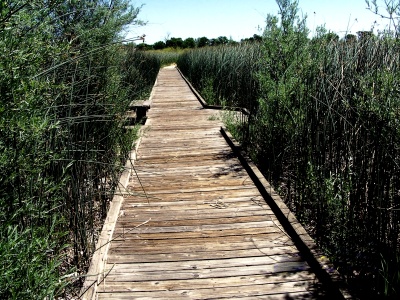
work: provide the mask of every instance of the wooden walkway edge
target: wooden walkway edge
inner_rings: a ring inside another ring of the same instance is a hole
[[[175,68],[164,68],[160,72],[152,93],[152,106],[148,113],[147,124],[143,126],[140,146],[131,154],[136,163],[128,162],[126,172],[121,179],[121,193],[115,196],[100,237],[82,292],[82,299],[327,299],[338,299],[351,298],[325,257],[321,254],[313,241],[262,175],[224,128],[218,111],[203,108],[192,91]]]

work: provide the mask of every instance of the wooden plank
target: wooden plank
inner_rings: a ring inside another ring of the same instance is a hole
[[[173,254],[178,254],[176,261],[184,259],[193,260],[192,257],[196,256],[213,259],[225,257],[226,258],[232,258],[231,254],[237,252],[241,254],[236,257],[256,256],[262,254],[267,255],[288,254],[288,253],[300,255],[297,249],[293,246],[285,246],[271,243],[264,247],[251,242],[243,243],[235,243],[229,240],[229,243],[217,243],[201,245],[182,243],[171,244],[162,243],[169,248],[168,249],[156,247],[145,244],[137,245],[134,243],[128,245],[122,244],[126,247],[117,247],[110,249],[108,255],[110,260],[112,256],[115,259],[128,259],[137,262],[146,262],[157,261],[158,257],[164,261],[172,261],[174,258]],[[126,258],[119,257],[126,254]],[[196,241],[201,242],[198,238]],[[108,263],[112,263],[109,259]]]
[[[260,195],[258,191],[252,188],[238,188],[234,189],[230,189],[228,193],[226,190],[215,189],[211,190],[207,190],[200,192],[196,191],[192,193],[171,194],[169,193],[157,193],[157,196],[153,199],[158,201],[155,203],[167,201],[165,202],[196,201],[209,201],[215,199],[233,199],[237,198],[246,197],[253,202],[254,200],[256,201],[261,200]],[[142,202],[138,195],[134,194],[130,195],[128,194],[124,194],[125,199],[125,203],[138,202]],[[161,205],[161,203],[155,205]],[[148,202],[145,200],[146,204]]]
[[[236,296],[229,295],[225,297],[221,294],[220,290],[217,297],[215,293],[213,296],[209,296],[205,298],[199,297],[194,299],[210,299],[208,300],[217,299],[236,299],[253,300],[258,299],[277,300],[300,299],[317,299],[314,292],[310,291],[304,292],[297,292],[293,293],[291,292],[275,294],[261,294],[250,296],[252,295],[234,295]],[[113,300],[118,299],[122,300],[127,299],[132,299],[133,296],[135,300],[152,300],[157,295],[138,295],[132,296],[132,294],[122,293],[105,293],[107,294],[100,293],[98,299],[108,299]],[[185,299],[191,299],[187,294],[183,292],[179,294],[173,292],[166,291],[156,298],[163,299],[178,299],[176,300]]]
[[[272,220],[273,212],[266,206],[266,211],[257,212],[265,206],[253,204],[252,205],[244,201],[241,203],[229,203],[217,200],[211,200],[207,204],[195,206],[191,206],[187,208],[183,206],[172,206],[149,207],[132,205],[131,207],[125,206],[124,207],[121,214],[121,224],[129,224],[129,219],[134,215],[145,215],[154,214],[154,216],[161,217],[160,221],[186,220],[185,224],[189,224],[191,220],[205,220],[203,224],[210,223],[217,223],[214,221],[206,221],[210,219],[221,219],[219,223],[223,223],[225,218],[234,218],[237,223],[241,220],[236,218],[244,217],[254,217],[254,219],[260,218],[257,216],[264,216],[264,219]],[[241,213],[245,211],[255,212],[243,215],[236,212]],[[186,215],[179,215],[181,210],[186,210]],[[204,218],[195,218],[196,215],[200,215]],[[228,219],[228,223],[235,223],[234,221]],[[147,224],[147,226],[153,226],[153,221],[152,224]],[[212,208],[217,212],[211,212]],[[171,214],[176,214],[172,218]],[[162,217],[166,215],[167,218]],[[207,218],[207,212],[209,215]],[[177,216],[181,216],[178,219]]]
[[[237,230],[246,229],[261,228],[261,229],[274,227],[275,223],[269,220],[267,221],[251,222],[237,223],[229,223],[225,224],[221,223],[211,224],[202,224],[190,226],[191,225],[181,226],[169,226],[163,227],[143,226],[136,228],[134,227],[130,229],[129,234],[144,233],[148,234],[157,233],[192,233],[196,231],[208,232],[215,231],[220,231]],[[119,234],[126,231],[123,227],[115,227],[115,233]]]
[[[146,193],[149,195],[172,194],[186,193],[187,194],[200,193],[214,191],[220,191],[229,192],[233,190],[237,190],[250,189],[254,190],[255,186],[251,185],[244,185],[238,186],[234,185],[228,186],[221,186],[217,184],[213,186],[204,185],[195,188],[183,187],[185,186],[177,187],[178,186],[172,187],[160,187],[160,189],[155,188],[151,189],[145,187]],[[128,186],[126,193],[127,194],[137,195],[141,195],[143,191],[141,185],[137,185],[133,187],[132,186]],[[134,193],[137,192],[138,194]]]
[[[283,233],[269,233],[265,234],[256,234],[250,235],[232,236],[228,238],[212,237],[203,237],[186,239],[182,239],[177,242],[171,243],[171,241],[166,239],[154,240],[137,240],[130,244],[128,241],[114,242],[110,247],[110,253],[119,253],[121,252],[140,255],[140,254],[163,253],[182,252],[182,248],[188,250],[188,252],[197,251],[227,250],[253,249],[256,248],[279,248],[292,247],[294,251],[298,249],[294,247],[293,242]]]
[[[233,229],[226,229],[204,230],[199,227],[196,231],[178,232],[147,233],[146,231],[140,232],[130,232],[129,229],[116,232],[117,236],[113,238],[116,241],[120,241],[142,239],[170,239],[172,243],[174,239],[182,239],[202,237],[228,237],[238,235],[247,235],[269,233],[278,233],[282,231],[277,227],[273,226],[271,227],[257,227],[253,228]]]
[[[266,276],[276,276],[283,273],[292,273],[301,274],[310,273],[311,271],[308,265],[303,261],[296,261],[294,262],[288,262],[269,264],[248,265],[244,267],[224,267],[218,268],[198,269],[194,268],[186,270],[167,270],[148,272],[146,270],[142,270],[135,272],[129,272],[129,268],[127,267],[122,271],[117,273],[114,271],[115,265],[107,265],[106,270],[112,270],[106,278],[107,282],[132,282],[137,285],[137,282],[150,281],[177,280],[183,280],[209,278],[220,278],[238,276],[263,275]]]
[[[249,222],[260,222],[268,220],[269,221],[271,220],[271,216],[265,215],[259,216],[250,216],[240,217],[222,216],[218,218],[197,219],[193,220],[182,219],[176,220],[160,220],[158,219],[149,221],[144,227],[148,227],[163,228],[163,227],[192,226],[201,225],[204,229],[204,225],[221,224],[232,224],[241,223],[246,224]],[[138,222],[129,218],[125,218],[121,217],[121,219],[116,228],[125,228],[134,227]]]
[[[210,210],[206,210],[199,212],[195,210],[189,211],[184,214],[177,214],[171,213],[167,214],[158,212],[143,212],[139,213],[135,211],[130,212],[123,209],[121,211],[121,215],[120,219],[122,223],[123,222],[130,218],[133,223],[139,224],[147,220],[152,219],[148,222],[151,222],[155,220],[160,222],[167,221],[173,221],[180,220],[178,221],[197,222],[200,224],[205,223],[209,220],[224,218],[230,218],[254,216],[267,216],[272,220],[276,220],[275,216],[269,211],[265,211],[256,207],[250,209],[243,209],[239,210],[231,208],[229,212],[225,211],[228,209],[216,209],[215,212],[210,212]]]
[[[219,280],[207,280],[212,283],[208,287],[204,284],[197,287],[196,283],[201,281],[200,280],[176,281],[160,282],[151,285],[155,288],[152,290],[149,288],[145,291],[142,285],[135,287],[128,287],[122,283],[118,285],[114,284],[102,289],[102,292],[106,293],[121,292],[136,292],[138,296],[142,293],[155,292],[154,296],[166,292],[164,291],[185,293],[189,297],[211,297],[221,296],[228,297],[228,296],[235,297],[235,295],[244,295],[248,296],[253,295],[271,295],[289,292],[304,292],[318,289],[317,288],[311,279],[305,280],[301,280],[299,277],[296,281],[270,282],[261,279],[257,281],[245,281],[246,277],[239,279],[232,278],[232,283],[225,283],[225,281]],[[188,285],[192,283],[192,286]]]
[[[113,274],[118,275],[118,274],[143,273],[163,272],[167,270],[171,272],[173,271],[190,270],[188,271],[199,270],[200,273],[205,270],[218,269],[222,268],[226,269],[231,268],[233,273],[236,268],[261,265],[270,268],[271,265],[274,271],[275,272],[282,272],[282,270],[289,266],[291,269],[295,265],[297,271],[308,268],[306,263],[297,255],[286,254],[272,255],[264,255],[259,251],[258,256],[240,257],[213,259],[209,259],[205,258],[192,260],[157,262],[118,263],[113,266]],[[108,266],[112,266],[113,264],[108,263]]]
[[[256,188],[253,182],[247,178],[241,179],[213,179],[201,181],[177,181],[169,182],[166,180],[154,181],[146,184],[145,189],[146,192],[164,192],[169,191],[175,193],[183,192],[185,190],[186,192],[208,190],[212,188],[219,189],[229,189],[229,187]],[[134,187],[130,186],[129,191],[139,192],[143,190],[143,186],[138,182]]]
[[[171,280],[155,281],[141,282],[140,284],[132,286],[125,282],[111,281],[107,284],[107,288],[99,289],[103,292],[108,291],[108,292],[125,291],[159,291],[172,290],[193,289],[193,287],[200,289],[208,288],[216,286],[221,287],[246,286],[264,284],[272,284],[285,282],[308,281],[315,280],[315,274],[304,272],[300,274],[292,273],[282,273],[272,276],[267,277],[263,275],[245,276],[237,276],[218,278],[188,279],[190,280]]]
[[[140,254],[142,255],[134,254],[122,253],[115,255],[108,254],[108,264],[115,264],[140,263],[153,262],[161,263],[164,262],[170,262],[200,260],[210,259],[214,260],[224,258],[224,259],[235,258],[243,258],[256,257],[261,255],[265,256],[276,257],[277,254],[284,255],[290,254],[299,256],[298,251],[293,251],[293,247],[279,247],[275,248],[271,247],[267,248],[259,248],[255,249],[253,245],[253,248],[240,250],[224,250],[218,249],[218,252],[214,249],[207,251],[193,251],[193,248],[191,252],[174,252],[155,254]]]

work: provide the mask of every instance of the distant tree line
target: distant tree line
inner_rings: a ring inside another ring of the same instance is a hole
[[[228,44],[234,45],[245,42],[258,42],[262,40],[262,36],[255,34],[252,37],[243,39],[239,42],[235,41],[231,38],[227,38],[226,36],[221,36],[217,38],[212,38],[210,39],[206,37],[194,38],[190,37],[185,39],[173,37],[165,40],[166,41],[159,41],[153,44],[149,44],[143,43],[136,46],[142,50],[161,50],[166,48],[183,49],[188,49],[199,48],[209,46],[227,45]]]
[[[144,42],[135,46],[141,50],[162,50],[167,48],[180,49],[189,49],[200,48],[208,46],[231,45],[237,45],[243,43],[253,43],[262,41],[262,36],[255,34],[251,37],[242,39],[239,42],[225,36],[221,36],[217,38],[212,38],[210,39],[206,37],[195,38],[191,37],[185,39],[173,37],[171,38],[167,38],[163,41],[158,41],[153,44],[148,44]],[[360,39],[374,36],[373,31],[358,31],[357,35],[353,34],[346,34],[342,39],[348,42],[354,42]],[[336,33],[328,31],[324,28],[320,27],[317,29],[319,37],[323,36],[328,41],[339,41],[340,37]]]

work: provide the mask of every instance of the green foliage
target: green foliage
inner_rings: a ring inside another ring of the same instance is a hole
[[[162,61],[159,56],[154,54],[154,52],[146,51],[137,51],[133,45],[126,46],[127,54],[125,62],[123,64],[124,82],[127,83],[130,90],[129,98],[133,100],[138,100],[148,98],[155,81],[155,79],[161,66]]]
[[[257,147],[251,148],[253,157],[257,160],[273,183],[278,186],[287,203],[303,223],[307,225],[320,245],[327,251],[340,270],[355,285],[368,285],[377,293],[381,292],[377,281],[381,250],[385,249],[385,258],[389,252],[398,253],[397,240],[399,233],[393,230],[400,221],[390,207],[399,200],[392,191],[398,183],[398,170],[392,166],[399,164],[399,136],[396,123],[399,102],[396,90],[399,56],[394,41],[379,39],[367,34],[343,41],[321,29],[316,38],[310,41],[306,38],[308,32],[296,15],[295,2],[283,1],[281,5],[281,20],[275,17],[268,17],[266,30],[264,34],[264,53],[259,74],[262,92],[257,113],[250,125],[250,138]]]
[[[400,133],[399,128],[400,92],[399,72],[400,52],[398,40],[386,33],[377,37],[369,32],[363,32],[356,36],[346,36],[342,41],[334,34],[319,26],[316,36],[310,41],[304,18],[299,17],[297,1],[282,0],[277,2],[280,9],[278,18],[269,14],[260,52],[253,56],[241,47],[204,48],[184,53],[178,62],[179,67],[209,102],[245,107],[251,112],[248,119],[233,112],[224,117],[230,130],[246,134],[242,138],[251,156],[285,199],[286,203],[309,230],[318,243],[328,254],[359,296],[368,298],[372,295],[395,296],[400,292],[398,270],[400,219],[398,213],[400,198],[398,188],[400,184]]]
[[[153,46],[154,50],[161,50],[165,48],[166,48],[166,46],[165,42],[161,41],[159,41],[155,43],[154,44]]]
[[[180,49],[168,48],[164,48],[163,50],[149,51],[149,55],[150,54],[157,58],[160,62],[160,66],[163,67],[172,65],[177,63],[178,59],[182,53],[187,50]]]
[[[185,39],[172,37],[163,41],[158,41],[152,45],[142,44],[138,45],[138,48],[142,50],[162,50],[166,48],[170,48],[175,50],[184,49],[188,49],[201,48],[207,46],[212,46],[229,45],[235,45],[239,44],[231,39],[229,39],[225,36],[221,36],[217,38],[208,39],[207,37],[203,37],[195,39],[191,37]],[[248,39],[241,40],[243,42],[252,42],[256,41],[257,42],[261,41],[261,37],[255,34],[254,36]]]
[[[209,43],[211,47],[212,46],[227,45],[229,43],[229,39],[225,36],[220,36],[220,37],[213,39],[211,39]]]
[[[118,183],[118,178],[132,143],[132,135],[125,134],[122,117],[133,96],[148,94],[149,85],[153,83],[159,68],[159,63],[146,58],[132,59],[131,54],[121,43],[120,32],[129,24],[141,24],[137,19],[138,9],[131,6],[128,1],[5,1],[1,2],[0,20],[0,171],[2,175],[0,179],[0,259],[3,272],[0,276],[0,299],[42,299],[56,296],[64,286],[62,276],[69,271],[84,272],[94,247],[101,221],[105,216],[108,204]],[[132,78],[133,69],[138,70],[140,77]],[[64,252],[65,244],[70,244],[70,250]],[[72,256],[61,256],[62,253],[72,253]]]
[[[60,258],[55,255],[55,250],[59,247],[51,240],[53,232],[45,232],[49,230],[45,227],[41,228],[37,227],[33,230],[29,228],[22,231],[16,226],[0,227],[0,229],[0,266],[3,271],[0,275],[0,281],[1,285],[0,294],[1,299],[43,299],[47,297],[53,298],[58,291],[63,287],[63,283],[60,282],[57,273]]]
[[[262,36],[255,34],[252,37],[243,39],[242,38],[241,42],[247,42],[251,43],[256,42],[261,42],[262,40]]]
[[[381,268],[379,269],[380,277],[381,281],[380,282],[384,297],[385,296],[390,296],[397,295],[400,288],[400,257],[398,253],[390,255],[381,255]]]
[[[226,45],[215,47],[208,47],[191,50],[185,52],[180,56],[177,64],[179,68],[183,73],[191,82],[195,88],[202,92],[205,99],[209,104],[232,106],[237,106],[249,108],[251,103],[256,99],[259,91],[259,87],[255,77],[258,66],[254,62],[260,58],[261,50],[259,44],[248,44],[244,43],[236,46]]]
[[[51,173],[52,161],[58,159],[58,153],[51,145],[51,140],[58,134],[59,126],[48,114],[49,107],[54,104],[51,93],[57,93],[62,89],[61,85],[35,78],[36,74],[53,63],[57,63],[60,52],[67,49],[67,45],[63,44],[56,45],[48,42],[55,34],[55,29],[50,24],[51,18],[40,1],[14,3],[2,2],[3,7],[0,12],[0,62],[0,154],[0,171],[2,175],[0,180],[0,257],[3,272],[0,278],[0,299],[15,299],[43,297],[54,293],[58,285],[57,258],[49,257],[48,250],[60,251],[62,243],[54,243],[50,241],[52,231],[45,229],[58,228],[63,225],[61,217],[53,219],[53,214],[49,213],[60,204],[62,183],[65,178],[62,173],[58,182],[54,181]]]
[[[217,98],[217,96],[214,89],[214,82],[215,78],[211,77],[205,77],[201,84],[202,87],[200,91],[203,96],[206,100],[208,104],[213,105],[222,104],[223,102],[223,100]]]
[[[204,47],[209,45],[210,43],[209,39],[206,37],[201,37],[197,39],[197,46],[200,48]]]
[[[182,38],[177,38],[173,37],[169,39],[166,42],[166,47],[175,48],[175,49],[178,48],[183,48],[183,42]]]
[[[304,117],[297,108],[303,104],[299,101],[304,91],[303,77],[307,71],[310,60],[307,52],[308,38],[308,30],[305,25],[305,19],[300,19],[297,15],[297,1],[277,1],[280,8],[281,19],[271,15],[267,16],[267,23],[263,38],[263,54],[258,79],[261,84],[262,94],[258,101],[258,109],[255,117],[256,123],[252,130],[262,133],[259,141],[254,141],[263,149],[271,149],[267,153],[263,153],[261,159],[271,165],[268,169],[272,170],[271,176],[273,181],[277,180],[281,175],[283,162],[286,158],[286,154],[291,155],[287,143],[296,137],[293,133]],[[296,113],[292,113],[295,109]]]
[[[183,42],[183,48],[194,48],[196,47],[196,43],[194,39],[195,38],[188,37],[190,38],[186,38]]]

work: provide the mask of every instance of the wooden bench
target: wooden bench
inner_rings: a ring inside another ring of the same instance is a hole
[[[146,119],[146,115],[151,106],[151,100],[134,100],[129,104],[127,113],[126,114],[125,118],[128,126],[133,125],[139,123],[144,124]]]

